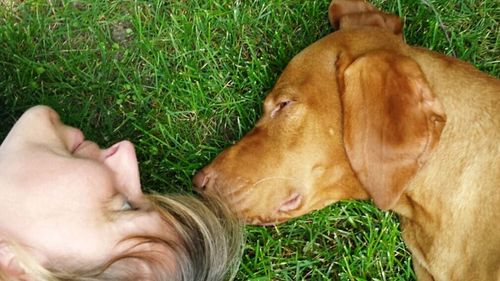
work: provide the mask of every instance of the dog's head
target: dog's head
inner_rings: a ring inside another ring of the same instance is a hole
[[[363,199],[371,197],[379,207],[387,209],[395,203],[401,195],[407,182],[423,164],[438,141],[445,121],[445,116],[441,106],[434,96],[418,64],[403,54],[405,46],[398,33],[384,26],[367,27],[360,24],[352,25],[341,22],[347,15],[330,13],[332,24],[339,21],[342,29],[318,41],[304,50],[292,59],[265,100],[263,115],[252,130],[234,145],[225,150],[211,163],[195,175],[194,184],[205,191],[218,193],[252,224],[274,224],[310,212],[342,199],[355,198]]]

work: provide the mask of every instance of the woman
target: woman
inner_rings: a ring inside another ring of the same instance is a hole
[[[227,273],[234,273],[241,249],[242,237],[241,226],[222,205],[207,199],[200,200],[189,196],[144,195],[141,190],[138,166],[133,145],[127,141],[120,142],[106,149],[100,149],[95,143],[85,140],[81,131],[63,124],[54,110],[45,106],[36,106],[24,113],[14,126],[0,146],[0,280],[221,280],[232,277]]]

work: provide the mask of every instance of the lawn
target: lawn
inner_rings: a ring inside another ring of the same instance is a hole
[[[190,192],[193,173],[206,164],[224,148],[239,139],[257,120],[261,111],[261,102],[289,60],[304,47],[332,31],[327,19],[328,0],[274,0],[223,0],[201,1],[190,0],[112,1],[38,1],[28,0],[17,3],[10,0],[0,0],[0,141],[22,111],[35,104],[47,104],[56,109],[66,123],[81,128],[88,137],[104,147],[122,139],[129,139],[137,145],[144,189],[165,192]],[[410,255],[401,239],[397,218],[393,213],[378,211],[370,202],[341,202],[328,208],[275,227],[247,227],[248,239],[237,280],[414,280]],[[499,75],[500,3],[496,0],[473,1],[429,0],[378,1],[372,1],[380,8],[403,16],[405,20],[405,36],[408,43],[422,46],[460,58],[495,76]]]

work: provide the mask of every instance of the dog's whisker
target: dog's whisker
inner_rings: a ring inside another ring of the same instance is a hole
[[[273,180],[288,180],[296,182],[298,182],[298,179],[293,177],[267,177],[259,180],[249,187],[249,189],[253,189],[254,188],[258,185],[266,181]]]

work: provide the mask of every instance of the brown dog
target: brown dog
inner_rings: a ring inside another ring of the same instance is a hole
[[[500,81],[477,70],[469,64],[426,50],[406,45],[401,36],[402,25],[398,17],[377,11],[374,7],[361,1],[333,1],[328,14],[332,25],[340,29],[311,45],[293,58],[264,102],[264,112],[254,129],[237,143],[223,152],[209,165],[198,172],[194,179],[195,185],[208,191],[219,193],[252,224],[274,224],[305,214],[343,199],[372,199],[379,208],[396,211],[402,219],[403,236],[414,257],[414,267],[419,280],[500,280]]]

